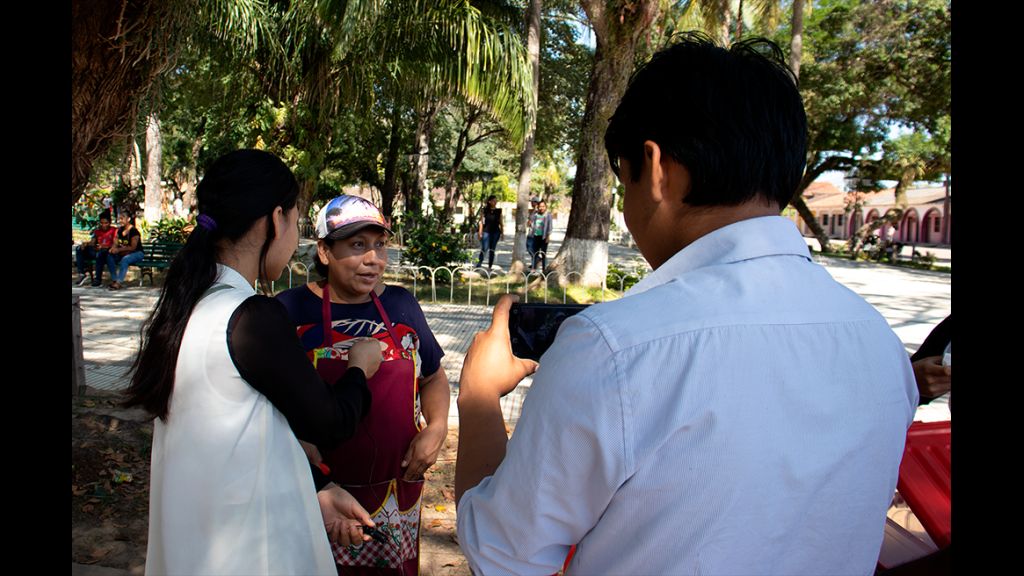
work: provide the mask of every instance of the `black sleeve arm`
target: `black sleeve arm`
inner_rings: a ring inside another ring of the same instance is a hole
[[[369,412],[371,397],[363,370],[356,368],[350,369],[335,383],[325,383],[310,362],[281,303],[274,299],[258,295],[249,298],[236,309],[228,323],[227,340],[230,355],[241,376],[254,388],[266,396],[287,419],[296,437],[322,448],[330,449],[353,435],[360,420]]]
[[[314,483],[315,490],[318,492],[322,490],[325,486],[331,482],[331,479],[326,475],[316,465],[315,467],[311,462],[310,467]]]
[[[943,355],[945,348],[951,339],[951,313],[932,330],[918,349],[911,357],[911,361],[914,362],[926,357]]]

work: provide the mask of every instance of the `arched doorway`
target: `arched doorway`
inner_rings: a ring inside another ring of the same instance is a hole
[[[942,231],[942,219],[940,211],[936,208],[932,208],[927,212],[922,220],[920,230],[920,237],[922,242],[932,244],[937,244],[941,243]]]
[[[859,228],[864,224],[863,215],[862,211],[858,209],[851,214],[848,224],[848,231],[847,238],[852,237]]]
[[[877,234],[882,241],[895,240],[900,240],[900,232],[898,224],[892,224],[890,225],[883,225],[878,229]],[[885,213],[887,217],[896,210],[890,210]]]
[[[868,213],[864,223],[870,223],[878,219],[880,216],[877,210],[873,209]],[[881,235],[881,231],[877,230],[872,233],[877,235]]]
[[[917,211],[913,208],[905,212],[900,228],[900,233],[898,236],[902,242],[909,243],[917,243],[919,240],[918,230],[919,232],[919,216]]]

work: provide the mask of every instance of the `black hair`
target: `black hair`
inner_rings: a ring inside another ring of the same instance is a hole
[[[690,205],[738,205],[759,196],[778,203],[780,210],[789,204],[799,184],[806,162],[807,120],[795,77],[786,64],[780,47],[765,38],[752,38],[733,44],[729,50],[719,47],[705,34],[689,32],[672,39],[676,43],[660,51],[634,73],[605,133],[605,147],[613,170],[618,176],[620,156],[629,162],[632,181],[638,181],[644,159],[643,141],[655,141],[665,155],[689,169],[692,187],[683,201]]]
[[[128,221],[132,226],[136,226],[136,215],[134,211],[126,208],[122,208],[120,214],[121,215],[126,217]]]
[[[329,279],[329,269],[328,265],[322,262],[319,256],[319,251],[314,256],[314,265],[315,269],[322,279]],[[336,239],[324,238],[323,241],[328,250],[332,249]]]
[[[98,219],[99,220],[104,220],[110,221],[112,220],[111,216],[111,212],[108,210],[104,210],[99,214]]]
[[[274,155],[260,150],[238,150],[221,156],[209,168],[197,189],[198,212],[212,219],[216,225],[212,230],[202,224],[196,226],[169,268],[156,308],[142,328],[142,347],[133,364],[131,381],[124,404],[128,406],[140,406],[156,417],[166,420],[173,390],[177,358],[184,332],[195,305],[216,279],[218,255],[221,241],[234,242],[244,236],[261,218],[267,221],[267,237],[260,252],[259,279],[266,284],[265,258],[274,236],[273,213],[278,206],[288,211],[295,206],[299,190],[296,179],[288,167]]]

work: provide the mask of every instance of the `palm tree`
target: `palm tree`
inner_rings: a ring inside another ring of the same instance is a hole
[[[300,211],[310,202],[329,142],[314,142],[330,135],[330,123],[340,106],[368,107],[376,98],[384,97],[407,104],[420,111],[418,165],[425,173],[430,127],[439,102],[454,96],[480,108],[500,124],[512,142],[521,142],[533,117],[532,90],[526,53],[515,30],[483,14],[467,0],[441,0],[430,2],[419,0],[326,0],[319,2],[296,2],[285,16],[284,34],[285,58],[278,66],[287,73],[280,75],[293,103],[308,109],[303,130],[295,130],[306,138],[304,145],[316,151],[309,172],[303,175]],[[387,165],[391,166],[400,147],[389,145]],[[401,114],[393,113],[389,122],[400,121]],[[394,170],[388,179],[393,196]],[[392,136],[399,137],[402,131],[392,127]]]
[[[794,0],[792,8],[790,58],[790,67],[799,82],[800,68],[803,51],[803,30],[805,7],[805,0]],[[811,182],[806,180],[811,174],[807,174],[790,203],[817,239],[823,252],[828,250],[830,243],[828,234],[807,205],[802,195],[803,191]]]
[[[342,106],[360,106],[372,102],[382,70],[402,89],[425,95],[454,94],[481,107],[501,123],[512,140],[520,142],[533,114],[525,53],[516,33],[487,19],[466,0],[421,1],[417,0],[298,0],[281,12],[280,5],[254,0],[169,0],[162,2],[99,0],[86,6],[78,0],[73,2],[72,203],[82,194],[94,160],[104,153],[113,139],[125,136],[137,116],[138,106],[156,80],[174,67],[177,54],[186,46],[202,48],[218,41],[235,48],[226,54],[254,72],[261,82],[263,93],[285,104],[291,117],[290,136],[306,148],[300,178],[303,184],[301,207],[307,206],[330,144],[331,120]]]
[[[760,28],[770,30],[776,28],[781,12],[781,3],[777,0],[686,0],[674,3],[674,7],[664,12],[671,20],[663,24],[663,37],[668,37],[675,31],[699,29],[709,34],[720,45],[726,47],[743,37],[747,23],[752,22]]]
[[[72,170],[71,203],[75,204],[83,192],[91,174],[92,164],[110,148],[111,143],[126,137],[137,118],[139,103],[150,96],[151,89],[158,78],[173,67],[183,46],[189,43],[208,43],[212,40],[230,40],[238,51],[252,50],[265,35],[265,4],[259,0],[166,0],[158,3],[141,0],[72,0]]]
[[[515,232],[512,259],[512,272],[522,272],[524,257],[526,253],[526,239],[527,215],[530,196],[530,187],[531,173],[534,151],[534,142],[535,124],[531,124],[525,138],[521,156],[517,192],[517,204]],[[530,0],[526,18],[526,41],[532,75],[533,99],[532,104],[536,109],[540,77],[540,45],[542,0]]]

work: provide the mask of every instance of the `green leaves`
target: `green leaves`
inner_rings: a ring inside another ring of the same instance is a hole
[[[819,3],[807,22],[801,80],[801,89],[809,122],[809,159],[824,151],[844,152],[851,160],[838,168],[849,168],[881,151],[893,125],[902,125],[926,135],[948,130],[950,103],[950,18],[948,2],[941,0],[881,0],[874,2],[859,2],[852,0],[826,0]]]
[[[462,265],[470,259],[469,253],[463,245],[463,234],[453,230],[452,222],[448,220],[426,218],[411,212],[406,212],[402,217],[400,224],[403,228],[404,245],[401,255],[401,263],[432,268]],[[447,275],[441,274],[436,277],[443,282],[450,279]],[[417,273],[424,277],[429,277],[429,273],[418,271]]]

